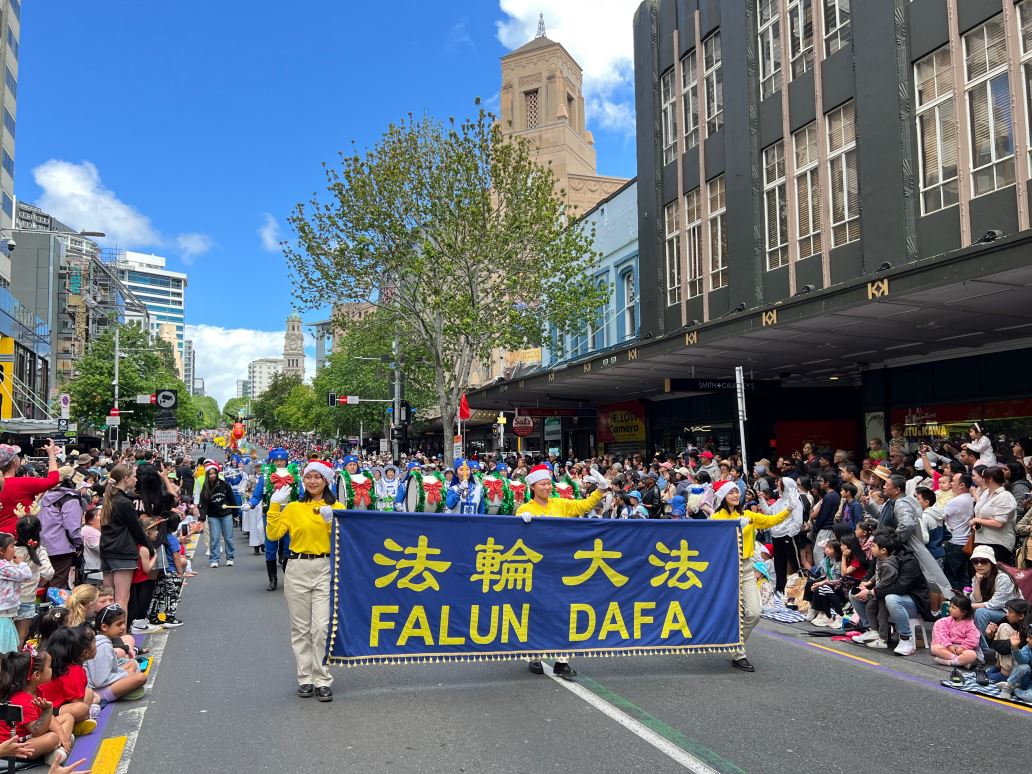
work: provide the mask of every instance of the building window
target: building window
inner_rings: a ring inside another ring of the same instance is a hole
[[[5,84],[8,91],[16,98],[17,96],[17,82],[12,73],[9,67],[5,67]]]
[[[667,297],[667,306],[679,304],[681,298],[680,285],[681,274],[680,257],[680,238],[678,208],[678,202],[673,202],[665,206],[665,254]]]
[[[716,32],[703,42],[704,54],[704,74],[706,97],[707,137],[720,129],[723,124],[723,102],[722,69],[720,33]]]
[[[813,68],[814,59],[813,40],[813,0],[789,0],[788,13],[790,32],[790,43],[791,75],[793,79],[797,78]]]
[[[677,138],[676,105],[674,82],[674,71],[673,67],[661,76],[661,97],[662,109],[661,118],[663,150],[663,163],[667,164],[674,160],[677,154],[676,142]]]
[[[10,6],[13,13],[16,18],[20,20],[20,10],[21,12],[20,0],[10,0]]]
[[[591,335],[590,348],[593,350],[599,350],[605,348],[606,344],[607,323],[606,318],[606,307],[601,307],[598,312]],[[608,285],[605,279],[600,279],[597,283],[597,288],[604,293]]]
[[[1027,130],[1032,139],[1032,0],[1022,0],[1018,7],[1021,39],[1021,45],[1022,69],[1025,87],[1026,114],[1029,118]],[[1030,163],[1032,163],[1032,140],[1029,144]]]
[[[528,129],[535,128],[538,126],[538,90],[525,92],[525,104],[526,124]]]
[[[831,221],[832,247],[839,246],[859,239],[860,231],[854,104],[850,102],[827,114],[827,123],[829,158],[829,176],[831,187]]]
[[[634,272],[630,270],[622,274],[621,283],[623,302],[623,335],[625,339],[634,338],[637,334],[636,292]]]
[[[6,37],[9,50],[13,53],[14,58],[18,60],[19,50],[19,44],[18,40],[14,35],[13,30],[8,26],[6,32]]]
[[[958,203],[957,137],[952,84],[953,80],[950,50],[948,44],[915,63],[915,94],[917,109],[918,154],[919,158],[922,213],[928,214]]]
[[[727,226],[725,217],[726,203],[725,176],[721,175],[708,183],[709,210],[710,212],[708,224],[710,251],[710,269],[712,290],[728,285],[727,247]]]
[[[3,170],[7,171],[9,175],[14,176],[14,160],[5,148],[2,151],[2,166]]]
[[[758,30],[758,62],[760,82],[761,99],[773,95],[781,86],[782,73],[779,4],[778,0],[757,0]]]
[[[686,195],[685,200],[687,271],[686,283],[687,287],[687,298],[699,297],[703,291],[704,271],[703,267],[702,216],[702,197],[701,190],[697,188]]]
[[[10,134],[13,139],[16,135],[16,123],[14,118],[5,106],[4,111],[3,120],[6,131]]]
[[[696,52],[692,51],[681,61],[682,73],[682,101],[685,126],[684,130],[685,150],[697,147],[699,140],[698,73],[697,69]]]
[[[824,4],[825,48],[825,55],[829,56],[845,46],[850,42],[851,36],[850,22],[851,18],[851,0],[822,0]]]
[[[814,122],[794,133],[793,137],[796,171],[796,193],[799,260],[821,253],[822,249],[821,224],[821,201],[818,162],[818,124]]]
[[[971,143],[972,196],[983,195],[1015,183],[1013,126],[1004,23],[1002,13],[964,36],[967,96]]]
[[[786,202],[786,173],[784,141],[780,140],[763,151],[764,172],[763,173],[765,208],[767,271],[787,266],[788,261],[787,207]]]
[[[2,191],[2,210],[3,214],[10,218],[13,216],[13,199],[6,191]]]

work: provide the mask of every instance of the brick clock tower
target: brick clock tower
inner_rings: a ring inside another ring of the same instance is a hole
[[[287,319],[287,327],[284,340],[283,361],[283,375],[296,375],[304,378],[305,363],[304,344],[301,316],[293,312]]]

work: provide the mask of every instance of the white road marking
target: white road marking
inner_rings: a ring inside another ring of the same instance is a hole
[[[125,732],[126,744],[115,774],[128,774],[134,750],[144,718],[146,706],[120,712],[118,717],[120,725],[124,723],[131,728]]]
[[[543,664],[546,673],[554,681],[640,738],[676,762],[695,774],[721,774],[718,770],[673,743],[586,688],[574,682],[567,681],[555,675],[550,665]]]

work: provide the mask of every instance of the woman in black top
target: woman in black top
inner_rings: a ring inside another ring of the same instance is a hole
[[[234,566],[233,519],[234,508],[240,505],[231,486],[219,477],[220,467],[216,464],[210,464],[206,467],[205,480],[199,499],[199,513],[202,521],[208,522],[210,557],[210,568],[218,568],[221,550],[220,537],[224,540],[226,551],[226,566]]]
[[[132,577],[140,556],[140,548],[145,546],[152,556],[154,549],[140,524],[135,504],[128,494],[136,483],[136,467],[119,463],[111,470],[105,489],[100,518],[101,537],[99,546],[104,585],[114,588],[115,601],[125,609],[128,605]]]

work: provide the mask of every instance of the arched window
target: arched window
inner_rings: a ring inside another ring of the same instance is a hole
[[[623,340],[631,339],[637,336],[637,297],[635,276],[634,271],[630,269],[621,274],[619,299],[622,303],[620,334]]]

